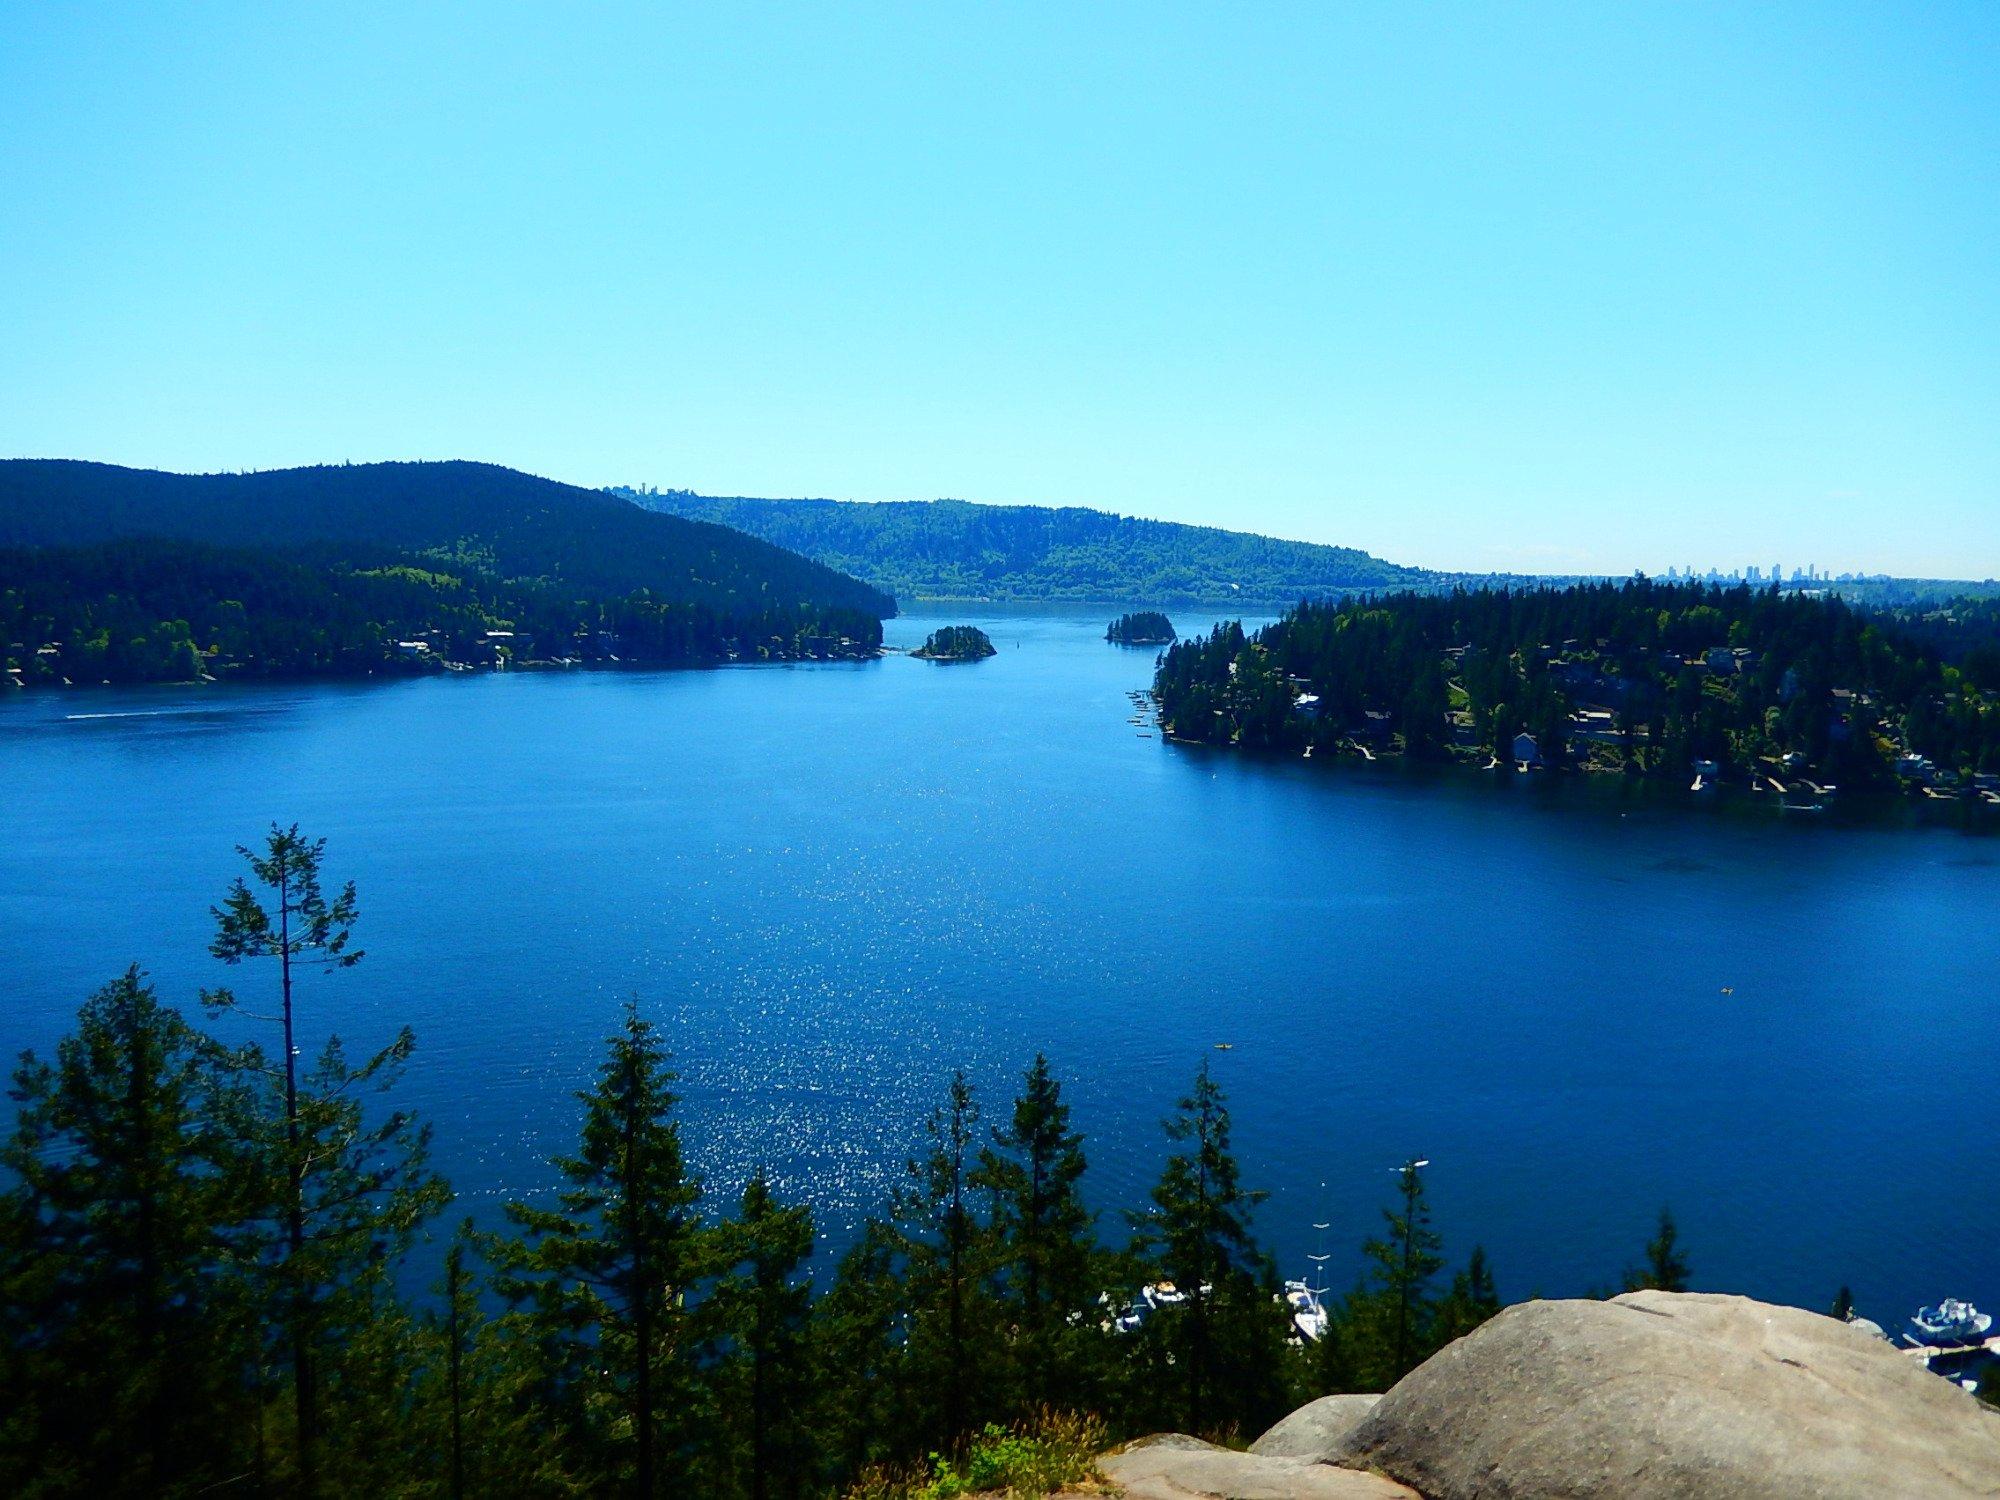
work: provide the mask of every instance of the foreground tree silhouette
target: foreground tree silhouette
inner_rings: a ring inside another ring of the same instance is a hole
[[[1044,1404],[1072,1410],[1087,1404],[1104,1339],[1091,1305],[1097,1293],[1111,1283],[1100,1267],[1091,1214],[1082,1201],[1080,1186],[1086,1167],[1081,1135],[1070,1128],[1070,1113],[1045,1056],[1038,1054],[1025,1076],[1008,1124],[992,1130],[993,1145],[982,1151],[974,1184],[993,1195],[995,1266],[1002,1279],[1003,1312],[1019,1331],[1014,1414],[1024,1417]]]
[[[547,1361],[547,1391],[586,1450],[602,1455],[598,1483],[629,1483],[640,1496],[685,1492],[689,1458],[678,1441],[662,1466],[660,1414],[671,1409],[682,1421],[670,1436],[685,1439],[695,1395],[691,1381],[704,1331],[703,1310],[689,1294],[715,1267],[718,1245],[697,1216],[701,1187],[683,1161],[668,1055],[634,1005],[628,1005],[622,1030],[611,1038],[595,1087],[582,1095],[584,1118],[578,1153],[553,1162],[568,1184],[551,1210],[515,1202],[506,1210],[526,1239],[500,1246],[501,1286]],[[629,1441],[630,1469],[621,1457]]]
[[[1475,1245],[1465,1268],[1455,1275],[1449,1290],[1438,1306],[1430,1334],[1424,1345],[1426,1356],[1477,1327],[1495,1315],[1503,1306],[1483,1247]]]
[[[810,1382],[811,1287],[799,1274],[813,1247],[813,1219],[807,1207],[781,1205],[761,1167],[744,1189],[739,1217],[721,1230],[730,1267],[713,1291],[717,1316],[732,1345],[732,1357],[718,1373],[723,1387],[720,1408],[740,1431],[741,1465],[751,1500],[800,1496],[813,1474],[813,1439],[810,1427]]]
[[[894,1196],[892,1208],[911,1316],[909,1351],[918,1377],[936,1392],[935,1441],[944,1448],[970,1429],[975,1385],[979,1378],[972,1326],[989,1238],[970,1210],[972,1154],[979,1118],[978,1104],[962,1068],[954,1072],[945,1101],[924,1125],[931,1147],[924,1160],[908,1162],[908,1180]]]
[[[392,1089],[414,1048],[414,1034],[405,1026],[389,1045],[353,1065],[338,1034],[329,1037],[311,1068],[302,1075],[295,991],[301,973],[352,967],[363,955],[350,947],[357,902],[350,882],[329,902],[319,878],[325,842],[273,825],[261,853],[238,847],[264,897],[239,876],[214,914],[217,926],[210,953],[231,965],[254,959],[277,959],[280,1008],[276,1014],[242,1013],[282,1029],[283,1066],[271,1067],[254,1047],[238,1056],[243,1075],[283,1086],[258,1133],[262,1159],[269,1165],[271,1213],[279,1229],[271,1256],[291,1355],[298,1485],[309,1496],[319,1488],[322,1354],[347,1347],[346,1334],[369,1323],[393,1297],[387,1275],[425,1222],[448,1202],[449,1187],[428,1169],[429,1129],[403,1110],[377,1114],[364,1110],[360,1096]],[[213,1013],[239,1010],[234,992],[220,988],[202,997]]]
[[[1689,1267],[1686,1257],[1679,1247],[1677,1226],[1668,1206],[1660,1210],[1656,1234],[1646,1245],[1646,1263],[1643,1269],[1626,1271],[1625,1291],[1654,1289],[1682,1293],[1689,1289]]]
[[[1157,1267],[1186,1296],[1185,1304],[1149,1321],[1148,1332],[1161,1325],[1167,1353],[1183,1378],[1185,1431],[1199,1435],[1224,1419],[1260,1418],[1271,1405],[1280,1364],[1280,1315],[1272,1301],[1272,1273],[1252,1234],[1248,1216],[1266,1194],[1243,1189],[1230,1140],[1230,1117],[1224,1093],[1204,1059],[1190,1094],[1179,1101],[1178,1113],[1162,1123],[1169,1139],[1185,1148],[1170,1154],[1148,1210],[1128,1215],[1135,1232],[1134,1252]],[[1226,1392],[1227,1405],[1214,1399],[1218,1391]]]
[[[35,1476],[62,1472],[80,1492],[170,1493],[230,1480],[241,1457],[238,1376],[255,1342],[231,1268],[242,1256],[241,1225],[251,1211],[255,1174],[246,1146],[250,1100],[231,1078],[220,1049],[159,1000],[135,967],[87,1000],[52,1064],[24,1054],[10,1094],[19,1109],[0,1161],[12,1182],[0,1211],[0,1301],[8,1403],[0,1482],[11,1493],[40,1492]]]
[[[1413,1368],[1416,1348],[1426,1339],[1433,1309],[1428,1294],[1430,1280],[1442,1267],[1442,1238],[1433,1228],[1420,1174],[1422,1163],[1413,1159],[1398,1169],[1402,1211],[1383,1209],[1388,1235],[1364,1242],[1364,1253],[1372,1263],[1377,1295],[1393,1308],[1393,1335],[1387,1383],[1392,1383]]]

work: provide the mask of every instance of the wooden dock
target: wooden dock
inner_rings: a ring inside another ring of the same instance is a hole
[[[1928,1362],[1931,1358],[1974,1355],[1982,1352],[2000,1356],[2000,1334],[1986,1339],[1961,1345],[1945,1346],[1932,1346],[1911,1342],[1899,1347],[1899,1352]]]

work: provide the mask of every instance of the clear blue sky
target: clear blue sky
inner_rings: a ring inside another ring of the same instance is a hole
[[[200,470],[423,455],[479,457],[586,484],[641,481],[725,493],[1074,503],[1345,543],[1430,566],[1558,570],[1781,562],[1977,577],[2000,573],[2000,4],[1106,6],[68,6],[0,0],[0,452]]]

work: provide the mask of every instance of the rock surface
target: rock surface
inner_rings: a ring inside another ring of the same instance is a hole
[[[1422,1500],[1409,1489],[1379,1476],[1301,1459],[1235,1452],[1178,1433],[1145,1439],[1099,1462],[1099,1468],[1131,1500]]]
[[[1432,1358],[1398,1384],[1340,1444],[1339,1463],[1389,1474],[1433,1500],[1673,1500],[1727,1496],[1734,1500],[1834,1500],[1839,1497],[2000,1495],[2000,1415],[1883,1342],[1825,1316],[1729,1296],[1640,1292],[1605,1301],[1555,1301],[1518,1304]]]
[[[1352,1394],[1325,1396],[1302,1407],[1280,1421],[1249,1446],[1253,1455],[1328,1461],[1337,1455],[1344,1440],[1382,1399],[1378,1394]]]

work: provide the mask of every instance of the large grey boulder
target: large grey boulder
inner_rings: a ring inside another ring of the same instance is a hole
[[[1394,1387],[1341,1444],[1340,1463],[1390,1474],[1433,1500],[1686,1500],[1695,1497],[1767,1500],[2000,1495],[2000,1415],[1882,1341],[1827,1317],[1737,1297],[1648,1291],[1604,1301],[1550,1301],[1516,1305],[1433,1357]]]
[[[1292,1412],[1251,1444],[1248,1452],[1261,1456],[1297,1458],[1325,1461],[1334,1457],[1349,1434],[1373,1409],[1382,1397],[1373,1393],[1324,1396]]]
[[[1379,1476],[1300,1459],[1231,1451],[1182,1434],[1166,1434],[1142,1440],[1098,1462],[1101,1472],[1130,1500],[1422,1500],[1409,1489]]]

